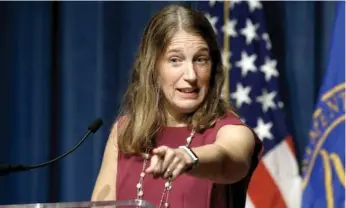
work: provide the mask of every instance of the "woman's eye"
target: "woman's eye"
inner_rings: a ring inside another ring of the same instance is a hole
[[[203,64],[206,64],[209,60],[210,59],[203,57],[199,57],[201,58],[196,58],[196,62]]]
[[[177,58],[171,58],[170,61],[174,63],[176,63],[180,60]]]
[[[173,57],[169,59],[169,61],[173,66],[177,66],[181,63],[181,59],[177,57]]]

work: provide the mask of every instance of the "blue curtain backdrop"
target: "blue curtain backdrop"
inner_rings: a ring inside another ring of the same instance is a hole
[[[0,104],[0,126],[1,130],[0,147],[0,162],[27,164],[36,164],[50,159],[65,152],[77,143],[91,121],[101,116],[106,124],[71,155],[56,164],[40,169],[0,177],[0,204],[69,201],[82,201],[89,200],[101,161],[104,146],[112,123],[119,109],[119,105],[128,82],[129,74],[143,29],[150,17],[169,2],[0,2],[0,61],[2,98]],[[282,89],[285,93],[285,102],[298,152],[298,156],[302,155],[310,125],[314,105],[326,65],[330,34],[334,18],[335,2],[286,2],[265,2],[264,7],[274,52],[279,62],[279,69],[282,75]],[[194,7],[195,2],[184,2]]]

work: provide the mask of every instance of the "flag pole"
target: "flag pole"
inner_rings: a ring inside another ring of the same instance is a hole
[[[229,103],[230,105],[230,93],[229,86],[230,88],[229,81],[229,76],[230,64],[223,63],[225,72],[225,81],[223,87],[223,96],[228,105]],[[227,0],[224,3],[224,16],[223,14],[224,21],[224,25],[228,25],[227,24],[229,20],[230,4],[231,3]],[[226,54],[230,52],[229,43],[229,38],[225,32],[223,35],[223,46],[224,56],[226,56]],[[228,60],[224,60],[227,62],[228,62]]]

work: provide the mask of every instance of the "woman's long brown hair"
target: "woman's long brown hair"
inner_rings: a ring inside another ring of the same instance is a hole
[[[186,116],[187,122],[191,128],[194,127],[198,131],[202,131],[211,126],[219,119],[229,113],[234,111],[221,97],[223,83],[225,78],[221,55],[217,40],[212,27],[203,14],[183,6],[177,5],[171,5],[164,8],[151,19],[144,32],[133,68],[131,82],[125,94],[123,106],[121,115],[123,118],[118,126],[118,150],[124,153],[138,154],[153,147],[153,140],[158,130],[166,124],[165,112],[162,106],[162,101],[160,89],[157,84],[158,74],[156,67],[158,61],[176,32],[183,30],[190,33],[200,35],[207,42],[210,52],[212,63],[211,79],[208,93],[204,101],[195,113]]]

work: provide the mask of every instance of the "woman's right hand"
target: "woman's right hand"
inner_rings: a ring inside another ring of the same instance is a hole
[[[146,173],[153,174],[154,178],[161,177],[167,179],[173,180],[183,173],[186,169],[190,168],[193,164],[190,158],[184,150],[178,148],[176,149],[170,148],[166,146],[161,146],[153,150],[153,154],[150,160],[150,165],[145,171]]]

